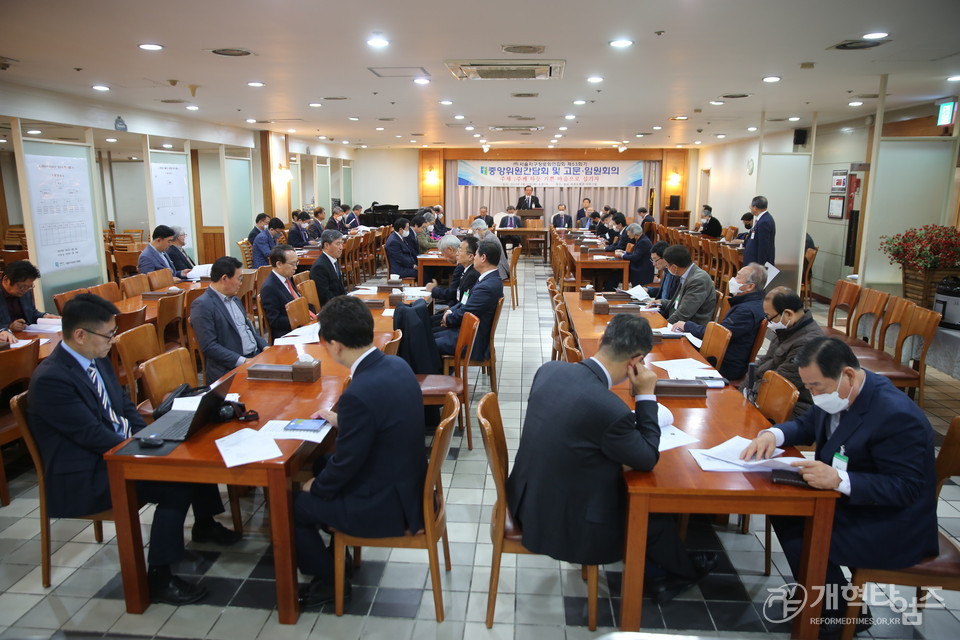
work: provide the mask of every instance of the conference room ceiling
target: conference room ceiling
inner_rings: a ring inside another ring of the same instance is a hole
[[[541,3],[492,0],[471,3],[443,0],[391,3],[362,0],[340,4],[289,0],[168,0],[159,4],[116,0],[4,0],[0,58],[9,59],[7,70],[0,70],[0,116],[4,82],[27,85],[115,105],[120,116],[127,106],[235,127],[293,133],[293,137],[377,148],[461,147],[478,145],[547,147],[553,139],[558,148],[653,147],[715,143],[758,135],[746,129],[763,125],[771,132],[811,125],[815,112],[821,124],[869,117],[876,110],[877,94],[880,74],[889,74],[887,110],[926,103],[960,92],[960,83],[946,80],[960,74],[960,3],[956,0],[802,0],[613,0],[585,3]],[[454,61],[542,62],[551,79],[457,79],[446,63]],[[832,46],[877,31],[890,33],[883,44],[866,50],[838,51]],[[542,54],[505,53],[503,45],[542,45]],[[230,57],[212,54],[214,48],[242,48],[252,55]],[[366,42],[380,32],[390,45],[375,49]],[[163,44],[162,51],[141,51],[141,43]],[[609,42],[624,37],[633,45],[616,49]],[[778,83],[764,83],[764,76],[781,76]],[[429,84],[415,84],[414,77],[429,78]]]

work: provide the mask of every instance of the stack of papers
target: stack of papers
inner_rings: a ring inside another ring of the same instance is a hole
[[[770,459],[744,461],[739,458],[741,452],[750,444],[750,440],[741,436],[736,436],[710,449],[702,450],[689,450],[703,471],[736,472],[746,472],[767,471],[778,469],[797,470],[792,466],[793,462],[806,460],[804,458],[790,457],[781,457],[785,450],[777,448]]]
[[[285,429],[290,420],[270,420],[260,428],[259,433],[275,440],[280,440],[285,439],[306,441],[318,443],[322,443],[324,439],[330,431],[331,427],[329,423],[317,431],[289,431]]]
[[[687,445],[698,441],[698,439],[692,436],[672,425],[665,427],[661,426],[661,432],[660,441],[658,449],[661,452],[678,447]]]
[[[647,292],[645,287],[641,285],[638,285],[634,287],[625,291],[629,295],[636,300],[641,301],[649,300],[651,298]]]
[[[27,325],[24,330],[28,332],[41,333],[57,333],[62,331],[62,323],[60,318],[39,318],[36,324]]]
[[[187,279],[193,281],[198,281],[202,278],[211,278],[211,272],[212,264],[201,264],[191,268]]]
[[[244,428],[228,436],[216,440],[215,443],[225,463],[228,468],[245,464],[271,459],[283,454],[271,436],[249,428]]]
[[[273,345],[287,345],[310,344],[319,343],[319,323],[313,321],[313,323],[300,327],[275,340]]]
[[[352,296],[367,295],[376,295],[378,292],[378,288],[375,286],[361,286],[355,290],[348,293],[348,295]]]
[[[703,380],[708,388],[722,388],[725,384],[723,378],[719,372],[708,364],[691,358],[660,361],[652,363],[656,366],[666,371],[670,379],[677,380]]]
[[[591,257],[594,260],[612,260],[616,259],[616,258],[612,256],[599,255],[595,255]]]
[[[663,336],[684,336],[694,347],[699,349],[702,345],[702,340],[694,336],[688,332],[680,332],[673,329],[671,325],[666,327],[652,329],[654,333]]]

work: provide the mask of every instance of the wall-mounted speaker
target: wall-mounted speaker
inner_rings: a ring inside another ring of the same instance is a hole
[[[669,200],[669,204],[667,209],[672,210],[680,210],[680,195],[670,195]]]
[[[806,144],[808,136],[808,129],[794,129],[793,145],[798,146],[802,146]]]

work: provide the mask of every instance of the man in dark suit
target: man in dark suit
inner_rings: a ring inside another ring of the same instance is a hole
[[[311,240],[318,241],[320,238],[325,227],[325,209],[322,207],[315,207],[313,211],[313,218],[308,227],[308,236]]]
[[[208,384],[216,381],[226,373],[262,351],[267,345],[246,316],[242,303],[236,297],[242,282],[240,261],[230,256],[225,256],[217,259],[211,266],[211,286],[191,304],[189,320],[194,330],[205,361],[205,379]]]
[[[40,312],[35,306],[33,290],[35,281],[40,278],[40,272],[33,264],[25,260],[11,262],[5,268],[0,283],[0,326],[11,331],[22,331],[30,324],[35,324],[39,318],[57,318],[54,314]]]
[[[670,300],[674,294],[679,283],[679,278],[674,277],[666,268],[666,262],[663,258],[663,254],[669,246],[667,242],[660,241],[653,245],[650,251],[650,261],[654,268],[654,272],[660,272],[660,281],[658,286],[652,286],[647,288],[647,292],[653,300]]]
[[[176,269],[167,254],[168,249],[174,244],[175,234],[173,229],[166,225],[159,225],[153,230],[151,242],[143,250],[138,259],[138,271],[141,275],[164,269],[170,269],[175,281],[188,277],[190,269],[180,270]]]
[[[531,387],[519,448],[507,484],[508,504],[522,531],[522,544],[530,551],[568,562],[591,565],[615,563],[623,558],[626,505],[623,477],[623,464],[639,471],[651,471],[657,462],[660,437],[655,394],[656,373],[644,366],[643,359],[652,347],[653,337],[649,324],[644,317],[618,314],[607,325],[597,355],[580,363],[548,362],[538,369]],[[657,566],[648,568],[650,595],[658,602],[667,602],[706,573],[717,563],[716,555],[698,554],[689,557],[676,533],[670,516],[650,514],[646,561]],[[609,389],[625,380],[630,380],[635,412]]]
[[[692,321],[703,325],[712,320],[716,306],[716,293],[712,276],[693,263],[689,251],[685,246],[675,245],[666,249],[663,256],[669,272],[679,279],[679,286],[672,297],[665,300],[660,312],[671,324],[681,321]]]
[[[495,225],[494,219],[488,212],[488,208],[485,206],[479,208],[479,215],[475,216],[473,220],[482,220],[486,223],[487,227],[492,229]]]
[[[266,213],[259,213],[255,219],[255,225],[248,235],[247,239],[252,246],[260,232],[267,228],[270,218]]]
[[[518,200],[516,209],[521,210],[538,209],[543,208],[537,196],[533,194],[533,187],[528,185],[524,189],[524,194]]]
[[[729,380],[741,380],[746,374],[750,357],[761,323],[765,317],[763,305],[765,293],[766,269],[754,263],[743,267],[728,283],[730,294],[730,309],[720,324],[730,330],[731,336],[722,365],[719,370],[722,375]],[[679,321],[674,326],[675,330],[689,333],[702,340],[706,329],[705,323],[697,323],[690,321]]]
[[[609,244],[605,247],[605,251],[624,251],[629,240],[625,231],[626,225],[626,221],[625,217],[622,213],[616,212],[610,218],[609,228],[612,234],[608,236]]]
[[[565,204],[559,204],[557,212],[551,219],[551,225],[555,228],[572,228],[573,224],[571,216],[567,213]]]
[[[190,256],[184,250],[185,245],[186,231],[179,226],[172,227],[175,235],[173,243],[168,248],[166,253],[173,265],[175,271],[189,271],[196,265]]]
[[[330,229],[340,231],[343,235],[348,235],[348,228],[344,220],[344,211],[338,207],[333,207],[331,217],[326,226],[326,229]]]
[[[258,234],[253,243],[253,267],[258,268],[269,264],[269,255],[274,246],[277,244],[277,239],[286,226],[280,218],[274,217],[268,221],[267,227]]]
[[[288,244],[294,248],[303,248],[309,245],[315,245],[316,243],[310,239],[308,229],[311,217],[310,214],[301,211],[295,217],[291,224],[288,234]]]
[[[501,217],[497,226],[500,229],[507,229],[520,228],[524,226],[522,218],[516,213],[516,208],[507,206],[506,215]],[[521,246],[521,237],[516,235],[500,235],[500,239],[505,249],[508,243],[515,247]]]
[[[586,218],[589,219],[589,212],[592,208],[592,202],[590,198],[583,198],[582,201],[581,207],[576,213],[576,221],[578,226],[580,226],[581,221]]]
[[[914,565],[924,558],[938,555],[936,504],[936,472],[933,430],[923,411],[905,394],[884,377],[862,369],[851,348],[838,338],[817,337],[806,344],[796,359],[803,384],[810,390],[815,405],[797,418],[761,432],[743,452],[743,459],[771,457],[776,446],[816,445],[815,459],[794,463],[804,480],[814,489],[839,491],[842,495],[836,503],[825,584],[825,598],[847,584],[840,566],[895,570]],[[799,576],[804,526],[802,517],[771,516],[771,520],[795,578]],[[825,609],[822,617],[842,617],[845,611]],[[839,634],[839,624],[832,630],[821,625],[821,638],[825,631]]]
[[[127,393],[120,386],[108,357],[117,329],[115,316],[119,312],[111,302],[92,294],[80,294],[66,303],[63,312],[63,340],[35,370],[29,388],[28,424],[44,460],[48,516],[69,518],[109,510],[112,505],[104,453],[146,427]],[[193,541],[230,545],[241,537],[214,520],[214,516],[224,511],[216,485],[167,482],[137,482],[136,490],[140,501],[157,503],[150,531],[148,582],[152,601],[180,605],[196,602],[207,594],[206,588],[173,575],[172,568],[183,555],[185,515],[192,503],[194,511]]]
[[[344,223],[348,229],[357,228],[362,225],[361,224],[359,216],[363,212],[362,205],[358,204],[355,204],[350,212],[344,214]]]
[[[741,222],[745,230],[745,232],[737,234],[736,239],[745,242],[750,235],[750,231],[753,226],[754,217],[752,213],[748,211],[741,216]]]
[[[489,355],[489,341],[491,329],[498,302],[503,296],[503,287],[497,268],[501,255],[501,243],[491,240],[480,240],[474,259],[474,267],[478,274],[477,282],[461,302],[453,305],[442,315],[441,328],[435,335],[436,343],[441,354],[454,354],[460,326],[464,314],[470,311],[480,319],[473,350],[473,359],[486,359]]]
[[[776,226],[771,214],[767,211],[768,201],[764,196],[757,196],[751,202],[750,211],[754,216],[753,225],[745,241],[743,261],[747,264],[755,262],[762,265],[768,263],[775,265],[775,252]]]
[[[389,235],[384,246],[388,259],[391,275],[398,275],[402,278],[411,277],[417,278],[417,253],[406,239],[411,235],[409,220],[402,217],[396,219],[393,224],[394,232]]]
[[[651,222],[656,222],[655,217],[650,213],[646,207],[639,207],[637,210],[637,217],[642,225]]]
[[[427,284],[426,288],[431,294],[432,298],[441,303],[451,305],[460,301],[465,292],[469,291],[476,282],[479,274],[473,266],[473,262],[479,240],[473,236],[465,236],[461,241],[453,236],[445,236],[440,242],[441,252],[447,256],[448,246],[457,246],[453,259],[458,263],[451,276],[449,287],[438,287],[436,280]]]
[[[699,232],[703,235],[714,238],[720,238],[723,234],[723,229],[721,223],[717,219],[712,216],[712,207],[708,205],[704,205],[702,210],[701,223],[699,227]]]
[[[271,338],[275,340],[290,332],[291,328],[286,309],[286,304],[301,296],[291,278],[297,273],[298,257],[295,250],[289,244],[279,244],[272,250],[269,258],[272,272],[264,281],[260,291],[261,305],[269,326]],[[310,310],[312,316],[316,310],[311,305]]]
[[[304,608],[313,608],[333,600],[334,565],[332,552],[323,542],[317,528],[331,529],[364,537],[390,537],[418,531],[423,525],[422,499],[426,467],[423,444],[424,422],[421,389],[410,366],[399,357],[385,355],[373,345],[374,323],[370,311],[356,297],[340,296],[330,301],[320,311],[320,335],[331,357],[339,364],[350,369],[353,380],[339,398],[337,413],[327,408],[320,409],[311,417],[325,419],[338,429],[334,454],[321,459],[314,469],[315,475],[295,498],[294,517],[297,560],[300,571],[313,577],[309,586],[301,590],[301,603]]]
[[[642,232],[642,226],[638,223],[632,223],[625,228],[621,235],[626,237],[628,245],[633,244],[633,249],[627,252],[626,247],[622,250],[617,250],[617,256],[630,262],[629,268],[630,282],[633,286],[650,284],[653,280],[654,272],[651,256],[652,243]]]
[[[435,218],[433,222],[434,229],[433,230],[434,235],[441,236],[447,234],[451,229],[444,224],[444,213],[443,209],[439,204],[431,208]]]
[[[344,237],[340,232],[333,230],[325,230],[320,239],[322,254],[314,262],[310,270],[310,277],[315,283],[320,304],[323,305],[333,298],[347,293],[342,272],[339,266],[338,261],[342,255],[344,244]]]

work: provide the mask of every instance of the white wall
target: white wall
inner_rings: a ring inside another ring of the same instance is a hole
[[[709,202],[697,205],[710,204],[713,208],[713,215],[725,226],[738,225],[741,231],[740,216],[748,210],[751,199],[756,195],[756,169],[751,176],[747,171],[747,163],[750,158],[755,166],[758,161],[759,140],[755,138],[701,149],[699,170],[710,169]]]
[[[8,215],[8,221],[10,225],[19,225],[23,224],[23,213],[20,196],[14,153],[11,151],[0,152],[0,178],[2,180]]]
[[[152,230],[149,226],[144,165],[142,161],[130,162],[114,162],[112,166],[113,170],[113,195],[116,208],[116,225],[118,230],[132,228],[145,229],[147,238]]]
[[[353,197],[356,203],[360,203],[366,208],[375,200],[384,204],[394,204],[402,208],[415,208],[419,206],[419,155],[417,149],[404,149],[400,150],[360,150],[356,152],[352,163]]]
[[[202,216],[202,221],[205,226],[222,226],[224,222],[224,211],[222,174],[218,150],[200,150],[198,154],[199,162],[198,162]],[[199,227],[201,220],[197,219],[196,222]]]

